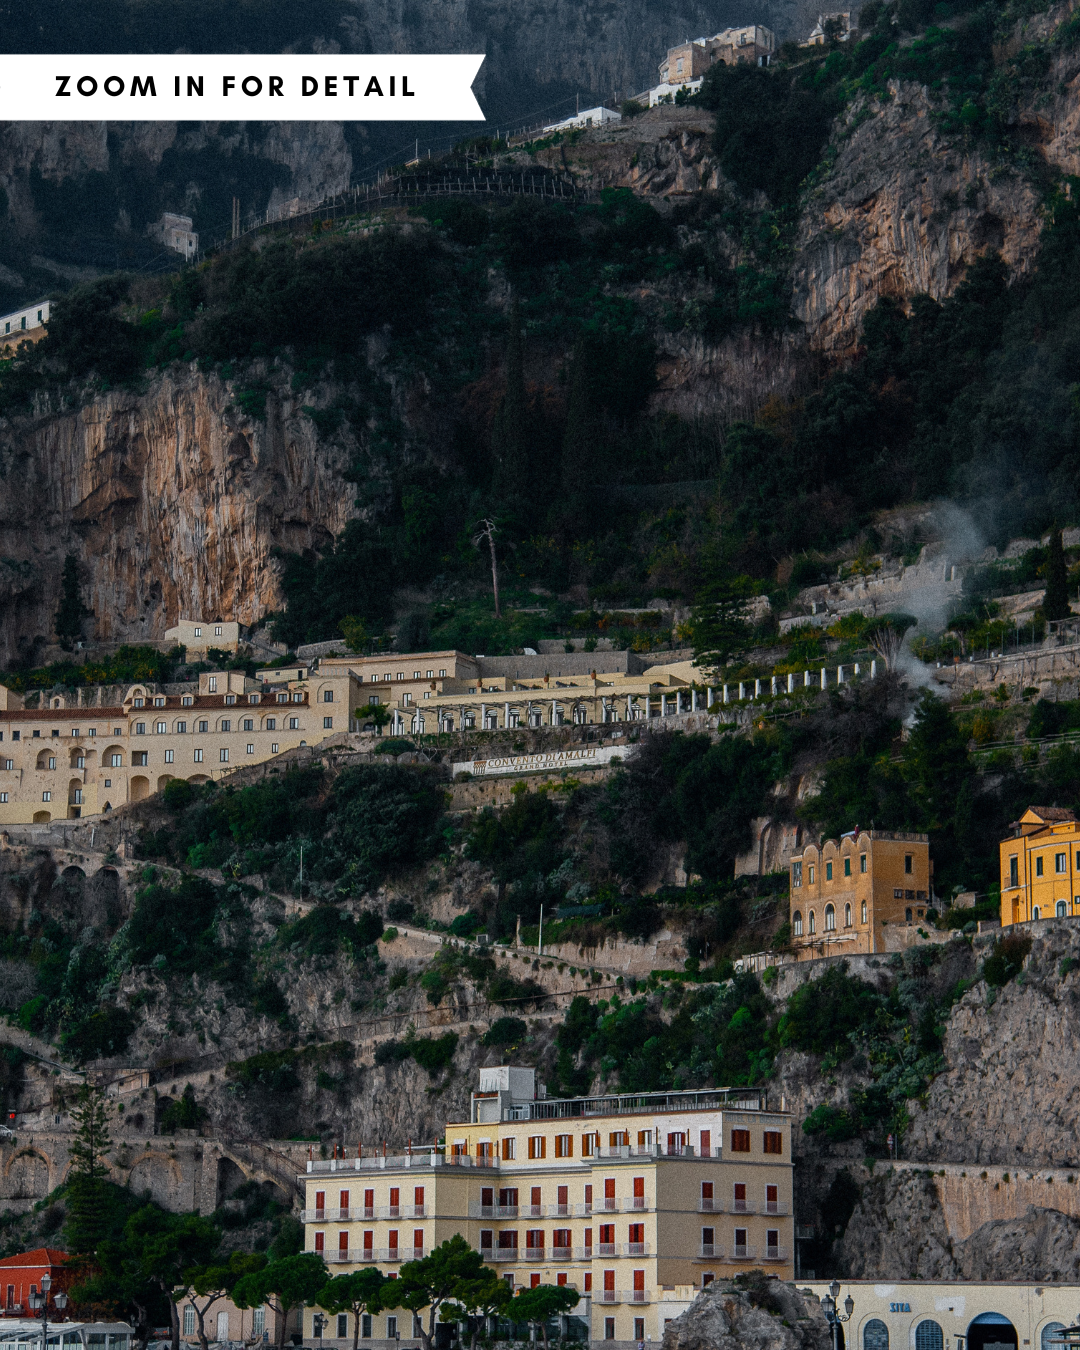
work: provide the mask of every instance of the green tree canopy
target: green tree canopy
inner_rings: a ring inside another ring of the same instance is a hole
[[[288,1315],[296,1308],[315,1303],[328,1281],[328,1272],[322,1257],[312,1252],[306,1252],[269,1262],[262,1270],[247,1275],[238,1281],[231,1296],[238,1307],[244,1308],[268,1305],[278,1318],[277,1335],[278,1350],[284,1350]]]
[[[105,1195],[106,1155],[111,1145],[108,1124],[109,1109],[102,1090],[85,1083],[80,1090],[78,1103],[72,1113],[77,1132],[70,1149],[71,1171],[68,1182],[68,1219],[65,1232],[66,1241],[73,1252],[91,1256],[106,1235]]]
[[[1056,529],[1051,533],[1046,564],[1046,589],[1042,603],[1042,611],[1045,618],[1052,621],[1067,618],[1071,612],[1068,593],[1067,570],[1061,531]]]
[[[208,1339],[205,1328],[205,1317],[216,1302],[230,1297],[239,1281],[246,1276],[260,1271],[268,1264],[264,1254],[233,1251],[226,1261],[200,1265],[185,1272],[184,1281],[193,1293],[199,1296],[202,1302],[193,1302],[196,1318],[198,1339],[202,1350],[208,1350]]]
[[[426,1330],[421,1320],[420,1327],[424,1350],[432,1350],[437,1316],[443,1305],[461,1301],[459,1296],[466,1295],[470,1285],[484,1277],[485,1267],[481,1256],[459,1233],[436,1247],[427,1257],[403,1264],[392,1295],[396,1306],[418,1313],[428,1308],[428,1320]]]
[[[361,1314],[378,1312],[381,1307],[384,1288],[389,1282],[384,1274],[375,1267],[367,1267],[362,1269],[339,1275],[330,1279],[319,1293],[316,1300],[317,1304],[330,1314],[347,1311],[353,1314],[353,1350],[357,1350],[360,1331]]]
[[[568,1313],[578,1304],[579,1296],[576,1290],[566,1286],[556,1286],[542,1284],[522,1291],[513,1303],[514,1321],[527,1321],[540,1327],[545,1350],[548,1350],[548,1321],[553,1317]]]

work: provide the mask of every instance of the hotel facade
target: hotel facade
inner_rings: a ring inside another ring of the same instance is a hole
[[[770,1109],[764,1089],[731,1089],[546,1099],[532,1069],[505,1066],[480,1070],[480,1090],[472,1095],[470,1120],[447,1123],[444,1139],[435,1145],[411,1144],[403,1155],[358,1148],[356,1157],[310,1162],[305,1177],[305,1247],[343,1271],[373,1264],[393,1277],[404,1262],[424,1256],[454,1234],[461,1234],[516,1291],[538,1284],[567,1285],[580,1294],[574,1318],[590,1339],[632,1343],[661,1340],[665,1324],[686,1308],[699,1290],[715,1278],[758,1266],[789,1280],[794,1274],[790,1116]],[[410,1314],[391,1311],[361,1318],[361,1342],[388,1342],[414,1334]],[[354,1335],[351,1315],[341,1314],[336,1329],[341,1339]],[[305,1313],[305,1334],[316,1334],[313,1309]]]

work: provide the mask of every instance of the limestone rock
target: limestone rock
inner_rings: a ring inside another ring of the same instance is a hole
[[[717,1280],[704,1289],[687,1311],[669,1323],[664,1332],[662,1350],[831,1350],[831,1333],[819,1303],[778,1280],[763,1280],[748,1291],[724,1280]],[[756,1294],[758,1289],[765,1291],[763,1299]],[[756,1306],[764,1300],[770,1307]]]

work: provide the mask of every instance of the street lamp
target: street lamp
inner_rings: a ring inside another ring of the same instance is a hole
[[[47,1324],[49,1293],[51,1286],[51,1276],[47,1273],[41,1278],[40,1293],[32,1293],[29,1299],[30,1305],[36,1314],[40,1309],[42,1323],[42,1333],[41,1350],[47,1350]],[[59,1290],[53,1300],[54,1306],[61,1314],[66,1307],[67,1297],[63,1290]]]
[[[834,1279],[829,1286],[828,1292],[820,1302],[831,1329],[833,1350],[839,1350],[838,1343],[839,1334],[838,1329],[839,1325],[850,1321],[854,1308],[854,1300],[849,1294],[844,1302],[845,1313],[840,1313],[837,1302],[841,1286],[839,1282]]]

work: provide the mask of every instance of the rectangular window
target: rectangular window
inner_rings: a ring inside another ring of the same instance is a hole
[[[701,1207],[705,1210],[711,1210],[713,1207],[714,1195],[714,1182],[701,1182]]]
[[[414,1189],[414,1212],[418,1217],[422,1217],[425,1204],[425,1188],[417,1185]]]
[[[181,705],[185,707],[189,707],[193,705],[193,696],[187,695],[182,697],[181,701]]]
[[[183,1313],[183,1334],[186,1336],[193,1336],[195,1332],[195,1309],[191,1304],[184,1306]]]
[[[132,762],[133,766],[145,767],[148,763],[148,752],[134,752],[132,755]]]
[[[905,855],[905,874],[912,874],[913,870],[913,855]]]
[[[202,637],[202,628],[197,626],[194,630],[194,637]],[[216,688],[216,680],[211,682],[213,688]]]
[[[530,1159],[543,1159],[546,1155],[546,1139],[544,1135],[538,1136],[530,1136],[528,1143],[528,1155]]]
[[[593,1200],[593,1186],[587,1183],[584,1187],[584,1207],[587,1212],[591,1212]]]
[[[178,721],[176,725],[176,730],[178,734],[186,734],[187,726],[186,721]]]
[[[388,1315],[387,1318],[386,1334],[388,1339],[392,1340],[396,1339],[398,1332],[398,1318],[394,1315]]]
[[[167,722],[163,721],[159,721],[155,723],[155,734],[166,734],[167,730]]]
[[[51,802],[51,791],[45,790],[47,791],[43,791],[42,798],[43,802]]]
[[[265,729],[272,730],[276,730],[276,718],[270,717],[265,720]]]
[[[222,636],[222,626],[215,626],[214,631],[215,636]]]
[[[146,724],[143,722],[137,722],[134,729],[136,735],[141,735],[145,734],[146,728]]]
[[[223,719],[220,726],[220,729],[225,732],[231,731],[231,719]]]
[[[208,679],[208,692],[213,693],[217,693],[217,680],[215,676],[210,676]],[[197,630],[198,632],[202,630]]]
[[[480,1232],[480,1240],[479,1245],[481,1251],[490,1251],[493,1247],[493,1230],[482,1229]]]
[[[802,887],[802,860],[793,861],[792,868],[792,888]]]
[[[1065,874],[1067,871],[1067,852],[1055,853],[1055,874]]]
[[[765,1131],[763,1137],[763,1149],[764,1153],[769,1154],[782,1155],[783,1151],[783,1137],[782,1132],[776,1131]]]
[[[9,800],[9,796],[7,792],[0,792],[0,803],[6,804]]]
[[[203,749],[195,749],[194,752],[194,763],[203,763]]]
[[[592,1291],[592,1276],[591,1272],[587,1272],[584,1274],[583,1287],[583,1292],[588,1293]]]
[[[254,730],[254,721],[251,717],[243,720],[242,729],[247,732],[250,732]]]
[[[199,721],[198,726],[198,732],[204,733],[208,731],[208,721],[204,719]]]
[[[711,1131],[704,1130],[700,1132],[700,1156],[705,1157],[711,1156]]]
[[[867,854],[860,854],[860,872],[864,875],[867,871]]]
[[[348,1334],[348,1315],[345,1313],[339,1313],[337,1316],[337,1338],[342,1339],[346,1338]]]
[[[272,743],[271,748],[271,753],[276,755],[279,751],[279,743]]]
[[[333,690],[329,689],[324,691],[323,696],[323,701],[326,703],[332,703],[334,700],[334,694]]]
[[[587,1255],[591,1257],[593,1242],[593,1231],[591,1227],[584,1230],[584,1247]]]
[[[246,748],[246,753],[250,755],[254,754],[255,748],[254,743],[247,743]]]
[[[219,762],[226,763],[229,759],[229,752],[228,748],[223,748],[219,750]]]
[[[372,1315],[364,1313],[361,1317],[361,1338],[370,1339],[372,1335]]]
[[[1044,873],[1043,864],[1043,857],[1038,855],[1035,859],[1035,873],[1036,877],[1042,877]]]
[[[826,863],[826,880],[830,882],[833,878],[833,865],[831,861]]]
[[[731,1151],[749,1153],[751,1148],[749,1129],[733,1129],[731,1132]]]
[[[605,1326],[604,1339],[612,1341],[616,1340],[615,1331],[615,1317],[605,1317]],[[608,1287],[605,1284],[605,1289]]]
[[[333,723],[333,716],[327,716],[323,718],[323,729],[332,729]]]
[[[299,730],[299,720],[296,716],[289,718],[289,729],[294,730]]]
[[[501,1141],[501,1156],[504,1161],[513,1161],[516,1156],[516,1137],[504,1137]]]
[[[645,1318],[634,1318],[634,1341],[644,1341],[645,1333],[644,1328],[645,1322]]]
[[[573,1136],[569,1134],[561,1134],[556,1136],[555,1141],[555,1158],[569,1158],[573,1156]]]

